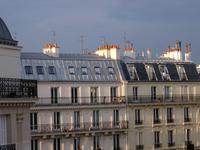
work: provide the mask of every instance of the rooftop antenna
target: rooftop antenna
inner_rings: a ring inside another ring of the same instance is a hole
[[[124,44],[124,48],[126,48],[127,44],[126,32],[124,32],[123,35]]]
[[[13,35],[13,39],[16,40],[17,34],[14,30]]]
[[[81,53],[84,53],[84,41],[85,43],[84,39],[85,41],[85,36],[81,35],[80,38],[80,40],[81,44],[80,42],[81,46],[80,44],[81,48]]]
[[[54,30],[53,33],[53,43],[56,43],[56,34]]]

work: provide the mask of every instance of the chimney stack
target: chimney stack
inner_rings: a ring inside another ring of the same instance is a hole
[[[185,46],[186,50],[185,55],[185,60],[186,62],[190,62],[191,60],[191,43],[187,42],[186,42]]]

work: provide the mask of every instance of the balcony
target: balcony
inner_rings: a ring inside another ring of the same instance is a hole
[[[173,104],[180,103],[185,104],[196,103],[200,103],[200,95],[175,95],[175,94],[170,97],[166,97],[163,95],[157,95],[155,99],[152,99],[151,95],[138,95],[136,100],[135,97],[136,96],[128,96],[127,99],[128,103],[133,105],[138,104]]]
[[[190,140],[186,141],[185,140],[185,145],[191,145],[192,143],[192,141],[188,141]]]
[[[32,134],[40,134],[63,133],[81,132],[100,131],[102,132],[103,131],[126,129],[128,128],[128,122],[126,121],[121,121],[117,123],[119,124],[115,124],[112,122],[100,122],[98,126],[93,126],[93,123],[91,122],[85,122],[78,124],[70,123],[66,123],[58,125],[50,124],[40,124],[30,128],[33,130],[31,130]]]
[[[143,150],[144,149],[144,145],[136,145],[136,150]]]
[[[168,147],[172,147],[175,146],[175,142],[170,142],[169,144],[168,142]]]
[[[35,80],[26,80],[22,79],[6,78],[0,78],[0,99],[3,98],[24,98],[28,97],[33,98],[37,97],[37,81]]]
[[[191,122],[193,120],[191,118],[187,117],[188,118],[184,118],[184,122]]]
[[[167,123],[174,123],[174,119],[172,118],[168,118],[167,121]]]
[[[153,123],[156,124],[160,124],[161,122],[161,120],[160,119],[157,119],[153,120]]]
[[[75,106],[83,105],[81,106],[92,105],[108,105],[121,104],[125,104],[125,97],[109,97],[104,96],[100,97],[75,97],[77,98],[69,97],[58,97],[53,99],[51,98],[42,98],[40,97],[36,104],[37,107],[37,105],[42,106],[47,106],[51,105],[60,106],[64,105]]]
[[[135,120],[135,125],[142,125],[143,124],[143,120]]]
[[[0,150],[16,150],[16,145],[14,144],[9,144],[5,145],[0,145]]]
[[[156,143],[155,145],[154,143],[154,148],[161,148],[162,146],[162,144],[160,143]]]

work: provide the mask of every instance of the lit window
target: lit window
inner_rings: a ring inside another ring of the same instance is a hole
[[[43,66],[36,66],[37,74],[39,75],[43,75],[44,74],[44,70]]]
[[[114,73],[114,68],[112,67],[108,67],[108,71],[110,75],[113,75]]]
[[[51,75],[56,74],[56,68],[53,66],[49,66],[48,70],[49,74],[53,74]]]
[[[69,70],[69,74],[74,75],[75,73],[75,68],[73,66],[69,66],[68,68]]]
[[[100,67],[95,67],[94,70],[95,68],[95,73],[96,75],[100,75],[101,73]]]
[[[88,74],[87,69],[87,67],[81,67],[82,75],[87,75]]]
[[[32,66],[25,66],[25,70],[26,74],[33,74],[33,71]]]

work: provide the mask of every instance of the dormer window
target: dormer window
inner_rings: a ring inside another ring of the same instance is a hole
[[[134,66],[129,66],[128,69],[130,77],[132,80],[138,80],[138,76],[136,70]]]
[[[56,70],[55,66],[49,66],[48,70],[49,74],[54,75],[56,74]]]
[[[114,73],[114,68],[112,67],[108,67],[108,71],[109,75],[113,75]]]
[[[33,71],[32,66],[25,66],[25,73],[28,74],[33,74]]]
[[[163,80],[170,80],[170,77],[167,69],[165,65],[160,65],[159,67]]]
[[[88,70],[87,67],[81,67],[82,75],[87,75],[88,74]]]
[[[43,66],[36,66],[37,74],[39,75],[43,75],[44,74],[44,70]]]
[[[184,67],[182,65],[178,65],[177,68],[180,79],[181,80],[186,80],[187,78]]]
[[[69,66],[68,69],[69,69],[69,73],[70,75],[74,75],[75,74],[75,70],[74,66]]]
[[[149,80],[158,80],[156,78],[155,71],[152,65],[149,64],[145,66],[147,74],[148,74]]]
[[[101,73],[100,67],[94,67],[95,71],[95,73],[96,75],[100,75]]]

